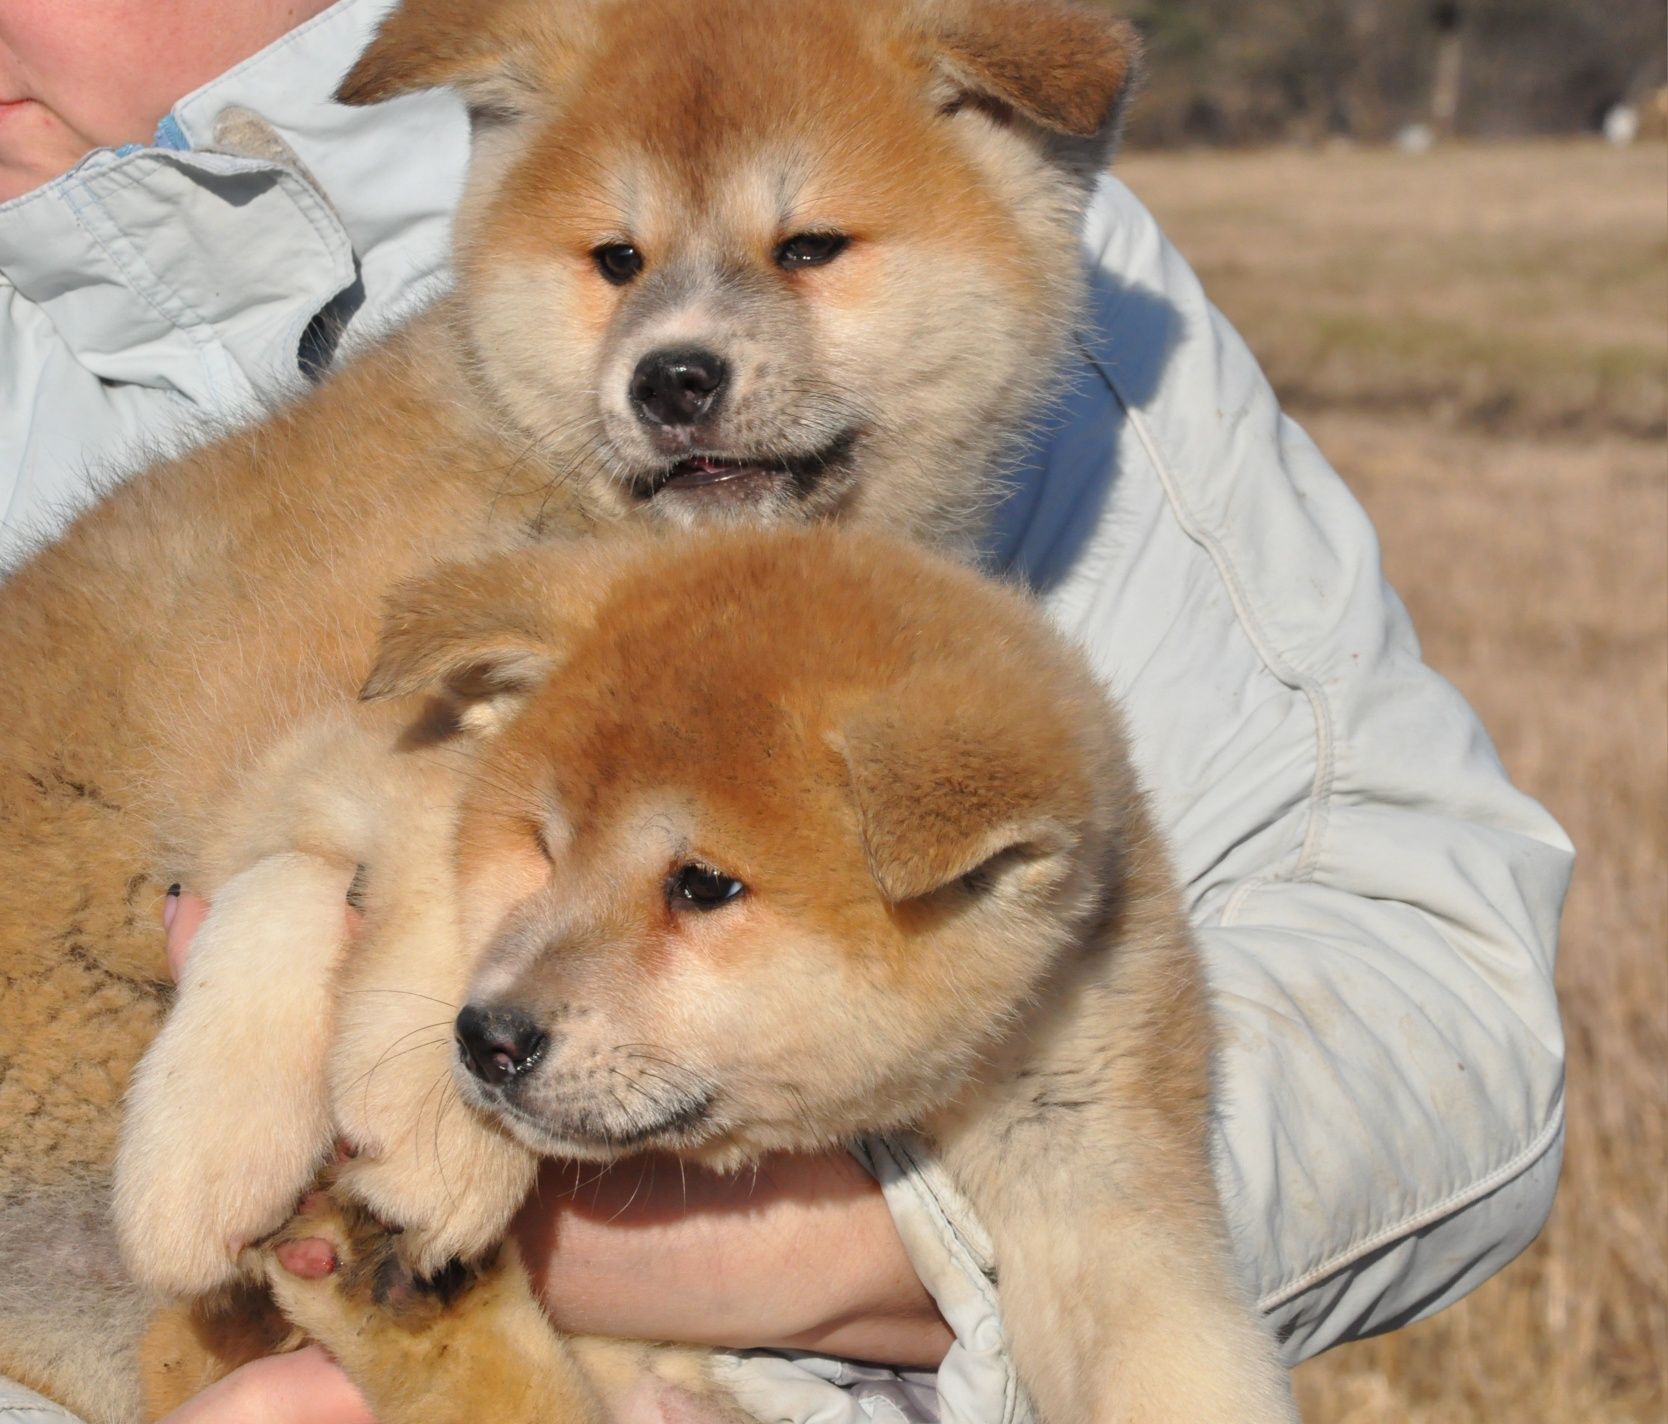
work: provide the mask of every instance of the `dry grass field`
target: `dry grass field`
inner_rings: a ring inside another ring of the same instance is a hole
[[[1410,607],[1428,658],[1479,707],[1514,778],[1553,808],[1581,854],[1562,934],[1560,979],[1570,1051],[1566,1166],[1554,1218],[1534,1248],[1466,1302],[1415,1329],[1336,1351],[1298,1371],[1306,1418],[1321,1424],[1654,1424],[1668,1416],[1668,609],[1668,150],[1572,143],[1454,148],[1416,157],[1381,151],[1126,156],[1120,173],[1152,207],[1259,355],[1284,397],[1372,512],[1385,546],[1388,575]]]

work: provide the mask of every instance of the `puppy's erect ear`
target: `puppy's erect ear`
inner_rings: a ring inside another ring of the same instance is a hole
[[[436,701],[425,723],[433,736],[496,730],[550,677],[583,614],[567,586],[577,573],[572,561],[539,554],[511,554],[468,564],[445,565],[398,588],[387,603],[375,664],[360,693],[362,700],[379,700],[428,693]]]
[[[443,86],[456,86],[477,116],[515,117],[525,113],[548,83],[551,60],[570,51],[582,0],[535,4],[527,0],[482,0],[470,5],[453,0],[404,0],[385,18],[375,36],[340,84],[335,98],[346,105],[369,105],[406,93]]]
[[[1110,156],[1122,110],[1138,68],[1140,42],[1135,30],[1100,7],[1063,0],[947,0],[932,7],[932,41],[941,72],[961,97],[988,109],[1011,113],[1072,144],[1074,167],[1103,166]]]
[[[830,740],[845,759],[870,872],[886,898],[896,904],[934,893],[962,879],[988,887],[1020,877],[1033,878],[1066,857],[1077,843],[1076,820],[1087,804],[1069,760],[1056,743],[1027,745],[1018,728],[992,728],[987,721],[963,712],[943,718],[910,720],[884,712],[858,716]]]

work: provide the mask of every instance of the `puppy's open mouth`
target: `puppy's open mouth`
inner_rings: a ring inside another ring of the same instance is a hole
[[[696,453],[665,467],[639,476],[633,482],[632,493],[644,503],[665,495],[707,500],[740,501],[761,497],[779,490],[801,499],[849,465],[859,436],[856,430],[847,430],[820,449],[802,454],[779,455],[768,453],[740,457],[720,454]]]

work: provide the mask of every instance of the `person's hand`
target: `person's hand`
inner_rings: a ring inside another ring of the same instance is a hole
[[[368,1406],[344,1373],[320,1347],[312,1345],[295,1352],[254,1361],[228,1375],[159,1420],[157,1424],[377,1424]]]

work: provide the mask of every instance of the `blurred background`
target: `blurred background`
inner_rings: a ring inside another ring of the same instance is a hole
[[[1286,402],[1364,501],[1382,534],[1388,575],[1410,607],[1428,659],[1478,706],[1514,779],[1549,805],[1576,841],[1580,859],[1562,935],[1560,979],[1570,1051],[1566,1164],[1555,1216],[1534,1248],[1468,1300],[1419,1327],[1334,1351],[1297,1372],[1307,1420],[1323,1424],[1656,1424],[1668,1418],[1668,485],[1668,148],[1663,141],[1668,15],[1657,0],[1122,0],[1149,40],[1149,81],[1132,109],[1120,174],[1152,208],[1255,350]]]
[[[1117,8],[1137,24],[1148,44],[1149,84],[1128,128],[1131,140],[1144,145],[1194,143],[1237,144],[1344,137],[1368,142],[1394,140],[1419,127],[1482,138],[1600,132],[1619,107],[1646,108],[1668,78],[1664,53],[1665,14],[1661,0],[1130,0]]]

